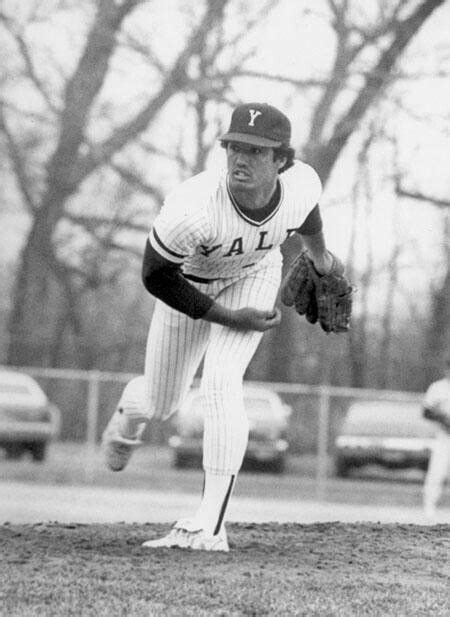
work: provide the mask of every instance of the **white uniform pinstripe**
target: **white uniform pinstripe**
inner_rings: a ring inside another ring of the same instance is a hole
[[[281,243],[300,226],[318,201],[321,190],[320,180],[312,168],[298,161],[280,177],[281,197],[278,206],[265,220],[257,223],[247,218],[233,201],[227,189],[226,172],[205,172],[185,182],[168,197],[148,237],[153,248],[166,258],[181,265],[184,273],[207,279],[218,279],[207,283],[192,282],[194,286],[231,310],[250,306],[260,310],[271,310],[274,306],[281,278]],[[146,382],[145,414],[166,418],[178,408],[191,384],[201,359],[205,358],[201,385],[205,407],[204,467],[207,472],[235,475],[241,466],[247,443],[248,425],[243,403],[242,380],[246,368],[260,341],[262,333],[255,331],[239,331],[201,320],[194,320],[157,300],[148,338],[145,372]]]

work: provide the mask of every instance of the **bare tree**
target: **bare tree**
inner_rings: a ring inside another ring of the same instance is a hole
[[[158,90],[132,117],[118,126],[102,141],[92,143],[86,138],[88,125],[98,96],[107,76],[112,57],[118,46],[118,39],[124,22],[140,4],[140,0],[125,0],[121,2],[99,0],[81,55],[63,90],[61,108],[57,109],[43,83],[39,80],[24,38],[14,30],[11,19],[2,14],[2,22],[14,36],[24,59],[28,76],[42,95],[47,105],[56,115],[58,128],[56,145],[45,166],[42,192],[30,191],[26,152],[8,120],[5,106],[1,106],[1,125],[22,197],[33,217],[30,231],[21,257],[9,325],[10,337],[8,361],[13,364],[42,364],[53,363],[47,352],[57,346],[67,326],[79,338],[82,334],[82,292],[91,285],[82,269],[75,273],[57,254],[54,237],[58,224],[65,215],[68,201],[80,188],[83,182],[99,168],[111,162],[114,156],[145,131],[163,106],[175,93],[188,87],[191,82],[188,71],[190,61],[201,51],[210,32],[222,19],[227,0],[214,0],[208,3],[200,20],[193,29],[184,47],[166,73]]]
[[[397,178],[396,192],[401,197],[428,203],[438,208],[443,214],[442,238],[443,270],[440,277],[432,282],[431,295],[431,300],[429,305],[427,325],[423,350],[423,357],[429,359],[425,366],[422,387],[426,386],[435,379],[439,371],[442,357],[450,348],[450,201],[421,191],[408,189],[404,187],[405,180]]]
[[[352,18],[353,3],[348,0],[328,0],[327,4],[332,17],[332,24],[335,35],[335,54],[329,75],[321,79],[307,80],[298,80],[295,85],[300,89],[313,89],[318,92],[309,124],[309,133],[303,148],[303,157],[315,167],[325,185],[334,167],[350,139],[356,132],[372,107],[379,102],[396,79],[396,69],[407,46],[430,16],[443,4],[443,0],[424,0],[418,3],[400,0],[396,2],[380,3],[378,18],[363,26]],[[272,340],[273,348],[272,365],[278,367],[296,355],[296,324],[286,310],[285,315],[278,331],[268,335]],[[364,359],[353,353],[353,371],[352,384],[361,386]],[[320,366],[326,366],[331,345],[321,345],[318,340],[317,348],[325,351]],[[294,252],[299,250],[298,245],[292,244],[286,251],[286,261],[290,261]],[[354,340],[357,335],[352,332],[350,346],[355,350],[357,345],[363,351],[364,343]],[[361,59],[370,50],[375,60],[371,64]],[[288,381],[297,377],[289,372],[289,364],[285,372]],[[281,76],[275,76],[276,81],[281,80]],[[355,73],[360,78],[354,81]],[[361,302],[360,291],[357,302]],[[350,101],[345,105],[342,101]]]
[[[370,326],[371,321],[370,312],[370,289],[375,277],[373,252],[370,237],[370,221],[372,208],[373,194],[372,181],[370,171],[369,152],[375,138],[376,132],[372,124],[357,156],[358,170],[352,192],[352,207],[353,211],[352,224],[352,233],[347,260],[347,265],[349,276],[358,291],[358,313],[355,317],[348,338],[348,357],[352,384],[361,387],[367,386],[368,364],[367,346],[371,337]],[[355,249],[356,241],[363,234],[363,241],[366,251],[365,257],[366,261],[363,271],[359,277],[355,265]],[[357,216],[362,207],[362,216]]]
[[[90,6],[95,7],[81,54],[59,94],[41,76],[24,32],[10,16],[0,11],[0,23],[17,46],[29,82],[39,95],[45,112],[33,110],[34,122],[29,111],[29,126],[39,120],[41,141],[37,143],[33,129],[21,135],[16,119],[19,112],[9,100],[0,103],[0,129],[22,199],[32,218],[31,228],[21,256],[9,325],[10,341],[8,362],[15,364],[53,364],[62,352],[47,353],[48,348],[57,349],[67,332],[75,340],[86,340],[85,302],[108,276],[103,270],[106,251],[127,248],[119,243],[117,231],[127,226],[138,231],[147,226],[123,215],[123,205],[137,192],[143,193],[155,202],[161,202],[162,192],[158,181],[140,173],[136,151],[154,157],[175,160],[181,169],[191,172],[203,167],[214,136],[207,130],[208,102],[222,105],[239,100],[233,80],[247,76],[288,84],[299,94],[305,91],[315,93],[309,132],[303,148],[304,157],[315,166],[325,184],[346,145],[372,107],[396,78],[398,62],[410,41],[444,0],[402,0],[380,3],[379,15],[362,26],[361,19],[354,19],[354,4],[348,0],[325,0],[336,36],[336,51],[330,73],[317,78],[297,79],[247,69],[247,63],[256,53],[243,44],[248,29],[258,26],[261,16],[276,5],[276,0],[268,1],[244,13],[245,3],[228,0],[208,0],[202,6],[186,4],[191,30],[178,54],[169,66],[158,57],[149,41],[126,25],[147,2],[98,0]],[[124,46],[143,57],[151,68],[151,92],[122,117],[111,114],[101,94],[116,54]],[[173,151],[158,148],[149,131],[168,104],[177,94],[182,94],[188,111],[196,123],[196,144],[194,156],[188,160],[181,145]],[[295,316],[287,313],[282,328],[268,337],[270,351],[265,369],[267,376],[282,375],[287,379],[298,379],[298,365],[291,367],[300,345],[295,334],[299,324]],[[103,215],[77,212],[72,206],[86,186],[95,186],[103,177],[105,185],[114,179],[120,192],[125,183],[129,192],[121,198],[121,208]],[[63,257],[61,230],[62,222],[69,223],[95,239],[97,248],[92,255],[74,261]],[[225,12],[227,8],[240,12],[239,28],[234,28],[232,36],[224,31]],[[100,140],[93,129],[103,106],[110,121]],[[226,64],[217,60],[227,50],[232,52]],[[35,165],[36,152],[45,157],[45,165]],[[65,70],[55,65],[55,72],[64,76]],[[327,344],[318,346],[327,354]],[[293,242],[287,253],[297,249]]]

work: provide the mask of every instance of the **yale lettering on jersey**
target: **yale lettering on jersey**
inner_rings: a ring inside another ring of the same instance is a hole
[[[205,256],[208,256],[213,252],[220,248],[221,248],[222,244],[218,244],[211,247],[206,246],[204,245],[200,245],[200,253]]]
[[[272,248],[273,248],[273,244],[265,245],[264,242],[265,238],[268,233],[267,231],[261,231],[260,234],[260,239],[258,244],[255,250],[268,250]]]
[[[274,243],[268,243],[266,238],[269,232],[267,231],[260,231],[258,243],[252,247],[244,246],[243,238],[242,236],[235,238],[232,240],[228,250],[224,253],[224,257],[229,257],[243,254],[247,251],[251,250],[258,251],[268,251],[274,247]],[[207,257],[223,246],[222,244],[219,244],[209,247],[205,245],[200,245],[200,253]],[[286,229],[286,239],[295,233],[296,229]]]
[[[228,252],[223,256],[228,257],[229,257],[233,255],[240,255],[244,253],[243,246],[243,237],[239,237],[234,239]]]

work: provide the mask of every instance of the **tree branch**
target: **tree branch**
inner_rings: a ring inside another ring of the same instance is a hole
[[[443,4],[444,0],[425,0],[419,4],[414,12],[406,18],[398,22],[394,30],[392,42],[382,53],[374,69],[367,77],[364,84],[353,102],[335,126],[331,138],[321,145],[310,148],[310,158],[318,170],[324,182],[328,178],[340,152],[368,109],[383,90],[390,78],[394,66],[401,54],[427,18],[438,8]],[[310,142],[313,142],[314,136],[311,132]]]
[[[99,0],[97,12],[93,25],[88,35],[84,51],[72,76],[67,83],[64,95],[64,108],[61,114],[61,126],[58,144],[48,167],[49,185],[58,192],[59,198],[69,196],[76,186],[72,176],[68,170],[73,170],[79,147],[83,141],[85,128],[92,104],[103,85],[116,44],[116,35],[123,21],[130,11],[138,4],[141,0],[127,0],[120,5],[109,0]],[[52,201],[52,196],[48,196],[48,201]]]
[[[34,85],[47,105],[48,109],[55,115],[59,115],[59,110],[53,101],[50,93],[45,86],[43,81],[39,77],[36,70],[33,58],[32,58],[25,40],[20,34],[16,33],[13,36],[16,41],[25,65],[26,74]]]
[[[110,161],[109,166],[114,171],[124,180],[133,187],[137,188],[143,193],[151,196],[160,203],[162,203],[164,199],[164,195],[157,187],[146,182],[135,172],[119,164]]]
[[[225,82],[229,81],[232,78],[245,78],[243,77],[261,79],[268,81],[273,81],[291,85],[300,88],[315,88],[327,86],[328,81],[325,77],[322,79],[315,78],[299,79],[279,74],[278,75],[265,73],[264,71],[248,70],[237,67],[226,71],[216,72],[213,78]]]
[[[143,225],[131,222],[129,220],[122,218],[122,219],[94,216],[74,215],[76,214],[67,213],[64,217],[73,223],[81,226],[92,235],[98,238],[98,229],[102,226],[113,227],[123,229],[127,231],[148,232],[148,225]]]
[[[5,118],[3,106],[0,101],[0,130],[5,136],[7,144],[9,156],[11,161],[18,187],[22,195],[26,207],[29,213],[33,216],[37,213],[38,204],[29,188],[30,182],[26,170],[26,158],[18,143],[16,142]]]
[[[419,191],[410,191],[401,187],[400,185],[396,185],[395,191],[398,196],[410,198],[416,200],[423,201],[427,201],[432,204],[441,208],[450,208],[450,200],[440,199],[430,195],[425,194]]]
[[[98,144],[88,155],[81,157],[72,178],[72,183],[77,184],[100,165],[110,160],[112,156],[138,135],[144,131],[164,105],[174,93],[184,90],[189,80],[187,73],[188,65],[192,57],[200,53],[208,35],[214,25],[221,20],[226,5],[229,0],[209,0],[206,11],[199,25],[192,34],[184,49],[178,57],[171,70],[167,75],[158,94],[137,113],[132,119],[116,129],[111,136],[102,143]]]

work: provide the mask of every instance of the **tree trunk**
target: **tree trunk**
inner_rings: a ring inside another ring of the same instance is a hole
[[[58,223],[65,215],[64,211],[68,198],[79,190],[81,183],[99,167],[146,129],[159,111],[174,93],[184,88],[188,80],[187,66],[191,58],[201,50],[210,31],[222,17],[228,0],[212,0],[208,2],[203,16],[173,66],[172,71],[168,71],[160,90],[131,120],[120,126],[102,143],[94,145],[85,143],[85,133],[93,106],[107,76],[110,61],[117,45],[117,35],[125,18],[139,4],[141,0],[126,0],[120,4],[109,0],[99,0],[95,17],[78,64],[65,89],[57,144],[47,166],[46,188],[34,213],[34,220],[21,257],[9,323],[9,342],[7,360],[8,364],[49,366],[54,361],[56,345],[54,335],[63,336],[69,332],[54,327],[55,323],[71,325],[71,334],[81,336],[81,323],[77,319],[81,300],[80,283],[58,260],[55,250],[53,237]],[[81,358],[83,354],[81,349],[75,355]]]
[[[450,213],[447,211],[444,228],[444,239],[443,244],[445,252],[446,262],[446,268],[441,285],[436,288],[433,294],[429,314],[429,324],[424,352],[424,356],[426,360],[426,364],[423,387],[427,387],[430,383],[438,377],[441,371],[441,365],[443,357],[450,349],[450,242],[449,238],[450,234]]]
[[[337,161],[351,136],[355,132],[366,113],[376,101],[386,86],[395,66],[408,44],[431,14],[443,4],[444,0],[423,0],[411,15],[394,23],[392,29],[392,37],[390,45],[382,51],[376,64],[367,75],[364,82],[349,107],[336,122],[329,138],[323,140],[323,132],[334,102],[342,91],[339,85],[339,72],[342,68],[341,61],[345,62],[348,51],[346,38],[349,33],[338,32],[338,38],[334,72],[316,107],[311,124],[311,131],[304,149],[304,157],[317,171],[325,186]],[[290,369],[287,362],[291,362],[296,353],[295,345],[296,339],[295,330],[290,320],[285,320],[277,330],[279,339],[282,343],[274,347],[274,366],[288,374]],[[359,344],[353,359],[362,363],[359,368],[353,363],[351,373],[354,387],[362,385],[363,379],[363,358],[358,359],[361,351]],[[291,262],[296,253],[294,248],[290,246],[286,249],[285,261],[287,265]],[[322,358],[322,364],[327,360]]]

